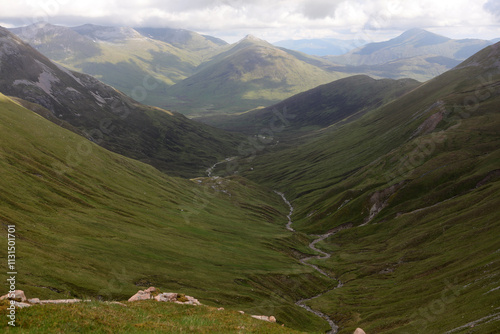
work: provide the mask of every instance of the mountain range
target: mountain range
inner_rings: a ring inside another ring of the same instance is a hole
[[[491,43],[483,40],[454,40],[419,29],[410,30],[387,42],[370,43],[339,56],[313,56],[297,51],[276,46],[251,36],[231,45],[219,39],[183,29],[110,27],[90,25],[71,28],[51,25],[46,23],[38,23],[27,27],[11,29],[14,33],[49,58],[70,69],[90,74],[141,102],[195,116],[240,112],[263,106],[267,107],[295,94],[335,80],[355,74],[363,74],[378,78],[411,78],[421,81],[426,81],[452,68],[468,57]]]
[[[218,95],[226,101],[215,107],[231,115],[215,115],[204,120],[224,129],[217,129],[169,110],[147,106],[91,76],[64,67],[45,56],[7,30],[0,27],[0,221],[2,226],[15,225],[19,288],[42,298],[68,297],[99,300],[124,300],[140,289],[154,286],[195,296],[205,305],[253,314],[275,315],[279,326],[308,333],[333,332],[348,334],[360,326],[368,333],[497,333],[500,314],[499,277],[500,128],[500,43],[485,47],[449,70],[421,84],[413,79],[383,79],[333,70],[325,59],[277,48],[250,35],[234,45],[184,31],[160,31],[84,26],[72,29],[75,43],[87,42],[89,54],[98,53],[106,63],[104,48],[138,41],[175,49],[191,48],[199,63],[189,76],[169,87],[170,105],[183,104],[189,114],[212,112]],[[174,314],[189,314],[191,319],[154,315],[138,322],[131,314],[155,307],[145,300],[141,309],[127,305],[114,320],[76,316],[77,307],[60,305],[16,309],[22,331],[42,332],[97,330],[91,322],[116,332],[126,323],[130,332],[174,331],[189,324],[189,331],[209,331],[225,317],[199,318],[193,306],[179,305]],[[454,42],[413,31],[397,43],[409,40],[425,48]],[[133,80],[148,93],[149,82],[148,72],[140,72]],[[368,50],[357,54],[372,59],[388,45],[368,46]],[[92,303],[85,307],[105,311],[109,305]],[[248,111],[253,104],[266,102],[270,105]],[[0,314],[7,315],[7,303],[0,302]],[[266,95],[263,87],[272,87],[274,92]],[[0,267],[7,273],[7,260]],[[228,331],[244,330],[239,326]]]

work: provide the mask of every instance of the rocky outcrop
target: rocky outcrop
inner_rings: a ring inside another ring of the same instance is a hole
[[[15,290],[15,292],[0,297],[0,300],[10,299],[15,301],[16,307],[21,308],[28,307],[37,304],[69,304],[78,303],[83,301],[87,302],[91,300],[71,299],[67,299],[45,300],[41,300],[38,298],[33,298],[27,299],[23,290]]]
[[[128,299],[129,302],[133,302],[143,300],[148,300],[153,298],[150,291],[146,290],[139,290],[138,292]]]
[[[191,296],[188,296],[184,294],[168,292],[166,293],[160,293],[155,287],[151,287],[145,290],[139,290],[136,294],[129,298],[129,302],[144,300],[154,299],[159,302],[172,302],[177,304],[194,305],[201,305],[201,303],[195,298]]]
[[[15,300],[19,302],[26,302],[27,300],[23,290],[16,290],[12,293],[9,293],[0,297],[0,300],[10,299],[11,300]]]
[[[364,330],[360,328],[357,328],[354,332],[353,334],[366,334]]]

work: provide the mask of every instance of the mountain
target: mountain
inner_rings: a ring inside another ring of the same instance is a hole
[[[436,56],[448,58],[454,60],[463,60],[492,43],[489,41],[474,39],[455,40],[426,31],[426,30],[416,28],[407,31],[395,38],[384,42],[370,43],[359,48],[351,51],[342,56],[328,57],[332,62],[347,65],[377,65],[386,63],[395,60],[416,57],[424,57]]]
[[[234,115],[222,115],[211,117],[201,117],[196,119],[208,124],[227,130],[242,132],[250,134],[258,134],[260,130],[267,128],[272,124],[279,124],[280,127],[286,125],[276,136],[289,135],[296,136],[298,132],[307,132],[328,127],[334,124],[349,122],[360,117],[367,112],[377,108],[399,97],[420,85],[417,81],[409,79],[402,79],[398,80],[384,79],[376,80],[363,74],[340,79],[293,96],[272,106]],[[280,113],[288,119],[282,120],[276,113]]]
[[[14,224],[18,272],[16,287],[25,291],[27,296],[45,299],[76,298],[109,301],[127,299],[139,290],[153,285],[159,289],[194,295],[205,305],[224,307],[233,312],[244,309],[247,313],[274,315],[290,327],[308,331],[325,329],[325,324],[320,319],[294,304],[294,300],[305,298],[329,287],[330,283],[310,268],[302,265],[290,255],[284,244],[301,250],[305,243],[297,239],[291,240],[283,227],[287,210],[280,197],[268,190],[240,177],[223,179],[201,178],[192,181],[169,176],[148,165],[108,151],[84,138],[54,124],[0,94],[0,222],[5,226]],[[45,332],[62,322],[49,323],[43,314],[47,312],[64,320],[63,331],[73,331],[79,320],[66,322],[75,315],[69,315],[56,305],[17,310],[16,326],[36,332]],[[143,307],[132,305],[118,310],[119,316],[101,324],[108,329],[126,327],[132,332],[156,331],[160,328],[146,320],[138,329],[137,322],[124,320],[124,310],[148,314],[147,300]],[[175,305],[177,309],[156,304],[157,310],[168,308],[173,312],[193,314],[186,305]],[[79,164],[67,159],[73,149],[81,149]],[[94,302],[82,306],[102,310],[112,305]],[[8,304],[2,300],[0,312],[4,316]],[[208,325],[204,319],[203,326],[217,326],[211,319]],[[0,268],[7,272],[7,262],[3,261]],[[2,323],[3,331],[9,332],[7,323]],[[97,324],[92,323],[90,331],[95,333]],[[283,281],[279,290],[270,288]],[[187,318],[191,332],[194,323]],[[223,327],[225,320],[216,316]],[[63,174],[60,166],[67,166]]]
[[[0,28],[0,92],[43,106],[52,113],[51,118],[66,122],[79,129],[88,138],[113,151],[151,164],[174,175],[195,176],[218,160],[235,153],[239,141],[239,137],[192,121],[180,114],[146,106],[139,103],[90,76],[70,71],[54,63],[23,42],[5,29]]]
[[[145,36],[134,29],[125,27],[110,27],[93,25],[89,24],[73,28],[57,26],[42,22],[25,27],[10,30],[50,59],[70,69],[92,75],[105,83],[110,85],[132,97],[151,105],[161,105],[164,93],[167,87],[186,78],[194,72],[196,68],[208,54],[219,46],[208,39],[191,32],[186,32],[191,39],[184,44],[185,48],[180,48],[166,42]],[[143,82],[147,83],[147,94],[137,93],[140,86]]]
[[[212,112],[221,112],[231,113],[251,109],[261,105],[268,105],[299,92],[347,75],[330,72],[303,60],[299,59],[293,54],[275,47],[265,41],[249,35],[237,43],[228,47],[226,51],[220,53],[211,60],[202,64],[194,75],[168,88],[166,92],[168,98],[165,107],[191,114],[208,114]]]
[[[356,327],[362,327],[368,333],[449,333],[471,328],[482,333],[495,333],[498,329],[498,274],[500,270],[497,236],[500,232],[500,175],[498,167],[500,156],[500,74],[497,67],[500,62],[500,43],[482,50],[456,67],[354,121],[335,127],[324,128],[304,137],[288,137],[286,142],[262,147],[259,154],[231,162],[233,169],[256,182],[284,192],[294,208],[292,218],[296,231],[318,235],[341,228],[341,232],[327,234],[316,246],[332,256],[314,261],[322,270],[343,282],[343,286],[308,301],[307,305],[328,315],[341,327],[340,334],[352,333]]]
[[[358,48],[368,43],[363,40],[346,40],[330,38],[323,38],[321,39],[308,39],[288,40],[284,40],[273,43],[276,46],[298,51],[311,55],[322,56],[341,55],[347,53],[353,49]]]
[[[175,46],[175,47],[207,57],[219,51],[221,46],[226,46],[228,43],[218,38],[206,35],[201,35],[195,32],[183,29],[163,28],[135,28],[135,30],[144,36],[157,40],[163,41]]]

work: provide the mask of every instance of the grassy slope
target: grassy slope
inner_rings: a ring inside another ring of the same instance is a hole
[[[158,303],[154,301],[130,303],[125,306],[97,303],[85,303],[73,305],[51,305],[37,306],[17,311],[18,320],[17,324],[18,328],[7,328],[5,332],[38,333],[42,332],[61,333],[77,332],[96,333],[131,333],[160,332],[176,334],[181,333],[261,333],[276,334],[299,333],[298,331],[252,318],[248,315],[243,315],[235,311],[218,311],[215,307],[178,305],[167,303]]]
[[[276,112],[281,113],[286,118],[286,125],[280,133],[296,136],[297,132],[310,131],[323,128],[334,124],[353,120],[360,117],[365,113],[401,96],[419,85],[417,81],[407,79],[399,80],[376,80],[367,76],[359,75],[338,80],[295,95],[270,107],[259,109],[236,115],[222,115],[196,119],[206,123],[230,131],[237,131],[252,134],[257,134],[263,129],[284,125],[283,121],[276,116]]]
[[[201,184],[188,180],[169,177],[149,166],[107,151],[21,107],[2,95],[0,99],[0,167],[2,178],[0,185],[0,222],[4,230],[8,224],[16,224],[17,287],[26,291],[29,297],[51,298],[82,297],[125,300],[140,288],[153,285],[165,290],[187,293],[199,298],[203,303],[241,309],[257,314],[274,314],[289,326],[310,330],[325,328],[326,324],[294,305],[295,300],[318,293],[332,285],[283,251],[285,244],[305,252],[304,240],[297,236],[292,239],[284,228],[286,208],[279,197],[270,191],[238,177],[224,180],[205,179]],[[6,254],[2,251],[1,271],[6,272]],[[1,234],[2,244],[6,244],[6,233]]]
[[[499,311],[498,292],[487,292],[498,287],[497,275],[500,269],[497,236],[500,232],[498,211],[500,188],[498,173],[500,117],[498,111],[500,74],[498,70],[499,49],[498,45],[486,49],[468,60],[461,66],[425,84],[399,99],[340,128],[320,131],[305,145],[283,150],[273,150],[241,168],[247,176],[286,191],[296,207],[294,218],[298,230],[319,233],[348,222],[358,226],[368,221],[372,208],[385,206],[367,225],[342,232],[320,244],[335,254],[330,260],[316,262],[346,282],[345,286],[309,303],[341,322],[341,333],[348,333],[358,326],[375,333],[433,333],[448,330]],[[494,333],[498,331],[498,321],[478,327],[478,333]],[[455,298],[441,298],[447,287],[446,281],[457,291]]]

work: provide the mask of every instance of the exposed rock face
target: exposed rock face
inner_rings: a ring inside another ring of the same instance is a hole
[[[23,302],[27,301],[27,299],[25,295],[23,290],[15,290],[13,294],[9,293],[0,297],[0,300],[9,299],[14,299],[14,300]]]
[[[364,330],[360,328],[357,328],[354,332],[353,334],[366,334]]]

